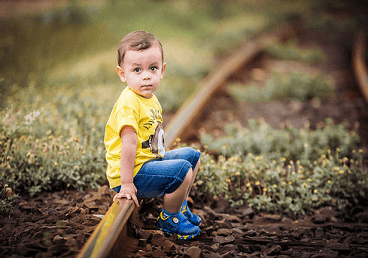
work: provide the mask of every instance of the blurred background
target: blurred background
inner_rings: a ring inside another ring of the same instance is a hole
[[[0,48],[0,86],[1,106],[24,104],[36,105],[34,109],[49,103],[66,102],[70,104],[78,99],[79,104],[99,101],[99,107],[109,110],[121,85],[115,73],[116,57],[116,47],[123,36],[132,31],[140,29],[150,31],[160,39],[164,45],[165,57],[168,67],[165,79],[157,93],[166,112],[177,109],[193,89],[200,79],[215,68],[216,60],[230,53],[247,38],[274,30],[286,22],[294,20],[301,20],[305,28],[316,30],[338,37],[339,33],[348,32],[352,37],[345,38],[346,44],[352,44],[352,38],[357,31],[366,21],[362,1],[302,0],[262,0],[258,1],[252,0],[211,1],[197,0],[152,1],[84,0],[55,1],[49,0],[24,1],[20,0],[9,1],[4,0],[0,2],[1,31]],[[162,92],[171,92],[163,96]]]

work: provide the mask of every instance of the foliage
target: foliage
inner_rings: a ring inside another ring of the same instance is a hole
[[[288,99],[303,102],[314,98],[319,99],[323,99],[334,92],[332,85],[328,81],[325,76],[321,75],[314,77],[310,77],[306,75],[297,73],[293,73],[286,75],[276,72],[274,72],[263,88],[258,88],[256,85],[245,87],[241,85],[229,85],[229,92],[236,100],[246,102],[256,103],[265,102],[273,100],[281,100]]]
[[[69,134],[55,136],[50,128],[47,130],[42,137],[37,137],[31,133],[33,125],[37,127],[37,123],[42,124],[44,116],[44,111],[34,111],[27,115],[22,119],[21,113],[9,109],[1,112],[0,137],[0,147],[1,153],[0,160],[1,174],[0,185],[7,185],[17,193],[29,194],[32,196],[43,191],[59,190],[67,188],[81,190],[85,188],[98,188],[99,184],[104,183],[105,177],[104,173],[105,169],[105,163],[102,146],[100,141],[95,139],[94,131],[92,129],[89,135],[83,134],[74,134],[72,129]]]
[[[322,51],[318,48],[314,48],[302,49],[298,47],[296,40],[290,40],[284,43],[279,43],[273,44],[266,48],[265,51],[267,55],[273,58],[290,60],[308,63],[310,64],[319,63],[324,60],[324,55]]]
[[[347,131],[344,124],[335,124],[332,119],[326,119],[325,123],[320,123],[315,131],[308,128],[298,130],[292,126],[288,126],[278,130],[274,129],[269,125],[261,121],[249,120],[249,129],[243,128],[238,129],[234,126],[228,125],[227,128],[228,136],[219,138],[215,140],[211,135],[202,135],[201,142],[210,150],[216,150],[219,154],[223,155],[227,158],[237,155],[242,158],[247,156],[250,153],[254,155],[259,155],[271,160],[283,157],[293,161],[299,160],[304,165],[308,165],[319,158],[322,154],[329,150],[339,150],[340,154],[345,156],[357,147],[359,140],[358,135],[354,132]]]
[[[368,171],[362,160],[362,151],[351,153],[352,158],[343,157],[337,149],[334,155],[330,150],[322,155],[307,168],[301,165],[301,161],[287,162],[285,158],[271,159],[261,156],[256,156],[250,153],[242,158],[236,155],[227,158],[220,156],[217,162],[207,154],[203,154],[200,170],[193,188],[196,198],[203,196],[211,196],[212,192],[216,196],[221,196],[230,201],[231,205],[235,207],[247,204],[257,210],[271,212],[291,212],[295,215],[303,215],[323,206],[332,206],[339,210],[351,207],[367,199],[368,184],[367,179]]]
[[[19,196],[13,192],[12,192],[11,188],[8,187],[8,185],[3,185],[0,191],[0,217],[4,217],[12,214],[14,207],[14,203],[17,198],[19,198]]]

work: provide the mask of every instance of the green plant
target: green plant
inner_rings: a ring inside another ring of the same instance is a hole
[[[13,211],[14,207],[14,201],[20,197],[16,194],[12,192],[11,188],[8,187],[8,185],[3,185],[3,186],[0,191],[0,217],[3,217],[11,215]]]
[[[106,180],[104,173],[105,163],[101,141],[95,141],[94,132],[88,135],[83,135],[73,134],[65,135],[55,136],[50,129],[45,132],[43,137],[37,137],[32,133],[32,127],[36,125],[36,121],[44,117],[44,111],[34,111],[22,118],[21,112],[16,112],[12,109],[1,111],[0,137],[1,161],[0,159],[1,175],[0,184],[7,185],[16,192],[29,194],[32,196],[43,191],[53,191],[67,188],[81,190],[85,188],[96,188]]]
[[[297,73],[292,73],[287,75],[283,75],[280,73],[275,72],[267,82],[265,86],[261,88],[252,85],[245,87],[241,85],[229,85],[229,92],[236,100],[246,102],[256,103],[265,102],[273,100],[286,100],[286,99],[303,102],[314,98],[323,99],[334,92],[332,85],[326,80],[325,76],[321,75],[314,77],[310,77],[306,75]]]
[[[203,135],[200,142],[210,150],[215,150],[220,154],[228,158],[234,155],[238,155],[244,157],[251,153],[255,155],[261,155],[270,159],[278,159],[282,157],[292,161],[300,160],[303,165],[308,165],[328,150],[334,150],[339,149],[342,155],[346,155],[356,148],[359,141],[359,137],[355,132],[346,130],[345,124],[335,124],[332,119],[326,119],[325,123],[319,123],[317,130],[312,130],[308,127],[299,130],[291,126],[287,126],[278,130],[274,129],[269,125],[263,122],[252,120],[249,121],[249,128],[243,128],[237,129],[235,126],[227,125],[228,136],[215,139],[210,135]]]
[[[302,49],[297,46],[297,42],[294,40],[290,40],[286,42],[274,44],[270,46],[265,49],[266,54],[272,58],[283,59],[298,61],[312,64],[322,62],[324,59],[324,55],[321,49],[315,48]]]
[[[271,160],[262,156],[255,156],[250,153],[242,158],[236,155],[226,159],[221,155],[216,162],[206,154],[202,156],[203,161],[193,188],[196,196],[210,195],[222,196],[230,202],[233,207],[247,205],[259,211],[276,212],[291,212],[296,215],[303,215],[323,206],[331,206],[341,210],[351,207],[367,200],[367,192],[368,188],[367,179],[368,171],[363,163],[361,150],[352,152],[350,158],[340,156],[340,150],[336,150],[336,155],[329,151],[319,157],[309,168],[302,166],[300,161],[292,162],[287,162],[285,158]]]

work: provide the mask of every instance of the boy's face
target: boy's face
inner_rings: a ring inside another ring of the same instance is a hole
[[[117,68],[117,72],[120,78],[123,82],[127,82],[127,85],[136,93],[140,95],[145,98],[149,98],[152,97],[152,93],[157,89],[160,81],[163,77],[164,72],[166,67],[166,63],[162,63],[161,49],[157,44],[153,44],[150,48],[138,51],[128,49],[125,54],[123,62],[122,67],[118,66]]]

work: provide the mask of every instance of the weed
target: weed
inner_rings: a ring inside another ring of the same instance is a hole
[[[193,188],[195,199],[204,196],[221,196],[230,201],[232,207],[246,205],[260,211],[275,212],[291,212],[296,215],[303,215],[323,206],[331,206],[341,210],[352,207],[367,200],[367,192],[368,188],[367,179],[368,171],[362,160],[362,150],[350,153],[353,158],[342,158],[338,149],[334,155],[330,150],[319,157],[311,166],[305,167],[299,162],[288,161],[283,157],[271,160],[262,156],[256,156],[250,153],[242,158],[235,155],[227,158],[220,156],[216,162],[213,157],[203,154],[201,158],[203,160]]]
[[[246,87],[239,85],[229,85],[229,92],[236,100],[246,102],[256,103],[265,102],[273,100],[291,100],[303,102],[312,99],[322,99],[334,93],[333,87],[323,75],[312,77],[303,74],[293,73],[286,75],[276,72],[275,71],[262,89],[255,86],[250,86]]]

